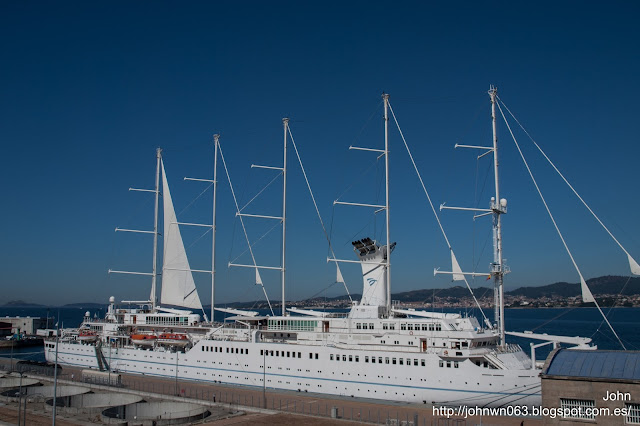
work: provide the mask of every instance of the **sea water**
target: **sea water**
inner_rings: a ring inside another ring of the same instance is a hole
[[[596,308],[521,308],[517,309],[505,309],[505,323],[508,331],[543,333],[568,336],[578,336],[591,338],[598,349],[622,350],[621,345]],[[74,328],[80,326],[86,311],[90,312],[91,317],[103,318],[107,306],[101,308],[65,307],[56,308],[50,307],[0,307],[0,323],[5,316],[51,317],[49,328],[55,328],[57,323],[61,328]],[[603,310],[627,350],[640,350],[640,334],[636,332],[640,326],[640,308],[604,308]],[[7,358],[11,356],[17,359],[29,359],[39,361],[44,361],[43,349],[38,347],[26,348],[0,351],[0,356]],[[527,339],[507,336],[507,341],[521,346],[526,353],[530,353],[530,342],[541,343]],[[467,311],[461,307],[437,311],[475,316],[481,322],[481,315],[477,309]],[[552,349],[549,345],[535,350],[537,360],[544,360]],[[222,321],[228,314],[216,312],[216,321]],[[484,312],[491,321],[493,312],[489,309]],[[345,312],[346,310],[326,309],[327,312]],[[258,310],[263,315],[269,315],[270,311]]]

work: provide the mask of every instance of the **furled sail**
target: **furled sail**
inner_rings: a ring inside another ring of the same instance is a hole
[[[162,280],[161,304],[178,306],[202,310],[202,305],[194,281],[186,253],[175,213],[164,167],[162,162],[164,221],[164,246]]]
[[[640,265],[632,258],[630,254],[628,254],[628,258],[632,274],[636,275],[640,275]]]
[[[452,276],[453,281],[460,281],[465,280],[465,279],[460,266],[454,253],[452,249],[449,251],[451,252],[452,270],[454,273]]]
[[[581,285],[581,289],[583,302],[587,303],[591,302],[595,302],[595,300],[590,290],[583,277],[581,276],[580,275]]]

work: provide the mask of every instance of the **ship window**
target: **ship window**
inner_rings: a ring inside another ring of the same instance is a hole
[[[420,330],[420,324],[415,324],[415,330],[417,330],[415,331]]]
[[[369,329],[374,329],[374,323],[369,323]]]
[[[291,352],[287,351],[287,357],[290,357],[290,353]]]
[[[226,353],[229,353],[229,349],[227,346],[226,351]]]
[[[270,350],[269,353],[270,356],[273,356],[274,352],[273,350]]]
[[[429,331],[434,331],[434,324],[429,324],[428,327]]]
[[[301,358],[301,352],[298,352],[298,358]]]
[[[204,350],[205,352],[205,347],[204,346],[201,348],[203,352]],[[207,349],[208,349],[208,348],[207,347]]]
[[[425,360],[423,359],[421,359],[421,366],[425,367],[426,365]]]
[[[401,330],[406,330],[406,325],[405,323],[401,323]]]
[[[395,324],[390,324],[390,330],[395,330]]]
[[[378,357],[378,361],[381,365],[382,363],[382,357]]]
[[[334,355],[332,354],[330,354],[330,360],[334,360]]]
[[[437,325],[436,323],[436,331],[441,331],[442,329],[442,325],[438,323]]]
[[[439,360],[439,367],[443,367],[444,366],[444,362],[441,360]]]
[[[356,329],[361,329],[361,323],[356,323]]]
[[[263,356],[264,354],[264,350],[260,350],[260,355]]]
[[[462,347],[465,348],[467,348],[469,345],[469,343],[465,341],[462,342]]]
[[[352,362],[353,360],[353,359],[352,355],[349,355],[348,359],[349,357],[349,362]]]
[[[414,359],[414,366],[418,366],[418,359]]]
[[[451,361],[448,361],[446,362],[447,368],[451,368]]]
[[[237,354],[238,354],[239,351],[237,347],[235,350],[236,355]]]
[[[403,358],[399,358],[399,363],[400,365],[404,365],[404,361]]]
[[[428,325],[426,324],[422,324],[422,329],[423,331],[427,331],[428,329]]]
[[[313,359],[313,354],[311,353],[309,353],[309,359]]]
[[[408,324],[408,330],[413,330],[413,324]]]
[[[346,355],[342,355],[342,360],[345,361],[346,361]]]
[[[394,364],[395,366],[396,362],[396,358],[392,358],[392,364]]]
[[[376,358],[374,357],[372,357],[371,360],[372,363],[376,363]]]
[[[248,349],[245,349],[245,354],[248,354]]]
[[[365,362],[368,363],[369,361],[369,357],[367,356],[365,356]]]
[[[355,362],[359,362],[359,357],[357,354],[355,357]]]
[[[389,357],[385,357],[385,364],[389,364]]]
[[[387,330],[388,329],[388,325],[387,323],[383,323],[383,330]]]
[[[454,363],[454,368],[459,368],[459,364],[456,360]]]

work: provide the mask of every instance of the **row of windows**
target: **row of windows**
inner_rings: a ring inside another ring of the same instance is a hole
[[[147,316],[146,321],[147,324],[171,325],[179,325],[188,324],[188,317],[177,317],[171,316],[167,317],[163,316]]]
[[[441,360],[439,360],[439,367],[443,368],[445,365],[445,361]],[[447,368],[451,368],[452,366],[452,361],[446,361],[446,366]],[[459,364],[458,361],[454,361],[453,363],[453,367],[455,368],[459,368]],[[479,362],[476,364],[480,365]],[[485,362],[485,364],[489,364],[486,362]],[[487,365],[485,365],[486,368]]]
[[[270,350],[260,350],[260,356],[268,356],[285,357],[296,358],[297,353],[297,358],[301,358],[301,352],[290,351]],[[309,359],[319,359],[319,353],[309,353]]]
[[[231,348],[227,347],[226,349],[226,353],[247,354],[248,354],[248,349],[243,348]],[[215,346],[215,347],[206,346],[202,346],[201,349],[204,352],[218,352],[222,353],[224,348]]]
[[[407,330],[411,331],[415,329],[417,331],[421,330],[424,331],[442,331],[442,323],[433,323],[413,324],[401,323],[400,326],[401,330]]]
[[[367,329],[367,323],[356,323],[356,329]],[[374,323],[369,323],[368,325],[368,329],[374,329]]]
[[[376,363],[383,364],[381,363],[397,365],[395,364],[405,365],[405,358],[394,358],[385,357],[383,362],[383,357],[365,356],[363,361],[366,363]],[[341,361],[356,362],[360,362],[359,355],[348,355],[330,354],[330,360]],[[426,366],[426,362],[424,359],[418,360],[419,359],[413,359],[413,365],[418,366],[420,361],[421,366]],[[408,366],[412,365],[412,358],[406,358],[406,365]]]
[[[312,320],[273,320],[269,319],[268,322],[268,330],[280,330],[303,331],[314,331],[317,326],[318,321]]]

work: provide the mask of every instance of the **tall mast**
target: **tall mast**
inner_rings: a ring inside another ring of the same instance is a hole
[[[216,241],[216,211],[217,189],[217,163],[219,144],[219,134],[213,134],[214,142],[214,163],[213,186],[213,201],[212,224],[212,249],[211,272],[211,322],[214,323],[215,291],[215,263]]]
[[[157,275],[157,262],[158,240],[158,224],[159,202],[159,181],[160,175],[161,153],[161,148],[157,148],[157,162],[155,186],[155,200],[154,223],[154,228],[153,232],[154,236],[153,255],[152,284],[150,298],[152,305],[152,309],[155,310],[156,306],[156,297]]]
[[[387,258],[386,263],[386,306],[387,316],[391,318],[391,289],[390,258],[391,254],[390,237],[389,193],[389,161],[388,138],[388,126],[389,120],[388,116],[389,98],[389,94],[383,93],[384,107],[385,146],[385,180],[386,188],[385,186],[386,196],[385,206],[386,226],[386,254]]]
[[[287,176],[286,172],[287,168],[287,138],[289,118],[283,118],[284,138],[283,163],[283,197],[282,220],[282,252],[281,269],[282,291],[282,316],[286,316],[285,303],[285,260],[286,238],[286,190]]]
[[[503,279],[504,275],[503,260],[501,220],[501,214],[506,213],[506,199],[504,202],[500,199],[499,186],[499,172],[498,145],[496,123],[496,104],[497,88],[490,86],[488,93],[490,97],[492,110],[492,123],[493,143],[494,165],[495,189],[495,197],[491,203],[491,209],[493,213],[494,253],[494,261],[492,267],[492,273],[494,280],[494,298],[497,303],[495,307],[495,314],[500,336],[500,345],[504,346],[505,342],[504,302]]]

